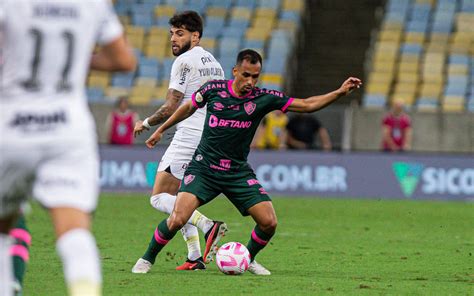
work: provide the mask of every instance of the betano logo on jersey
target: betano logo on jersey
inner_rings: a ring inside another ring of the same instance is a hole
[[[393,171],[399,183],[403,193],[407,197],[411,197],[419,186],[417,185],[420,183],[420,193],[427,195],[443,195],[447,194],[452,195],[474,195],[474,168],[445,168],[427,167],[421,163],[399,162],[394,162],[392,166]]]

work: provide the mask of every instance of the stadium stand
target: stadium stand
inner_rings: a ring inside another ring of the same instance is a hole
[[[260,87],[283,89],[287,60],[291,52],[294,39],[301,22],[301,16],[305,6],[305,0],[210,0],[202,1],[180,0],[115,0],[114,5],[120,19],[124,26],[127,39],[135,49],[139,62],[136,72],[131,74],[116,74],[110,77],[106,74],[91,72],[87,81],[89,102],[94,103],[106,103],[111,102],[121,95],[128,95],[132,104],[145,105],[162,103],[167,95],[168,78],[174,58],[170,49],[168,20],[177,11],[192,9],[198,11],[203,17],[205,25],[201,46],[212,52],[221,63],[228,78],[232,78],[232,68],[238,51],[245,48],[252,48],[261,53],[264,58],[264,67]]]
[[[365,90],[363,105],[367,108],[383,109],[392,101],[399,98],[404,100],[407,106],[419,111],[461,112],[465,111],[474,112],[473,91],[474,73],[473,68],[474,46],[474,0],[390,0],[386,2],[385,11],[378,33],[374,39],[371,49],[372,55],[368,84]]]

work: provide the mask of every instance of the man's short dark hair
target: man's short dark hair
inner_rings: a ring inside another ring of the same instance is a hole
[[[246,60],[252,64],[256,64],[259,63],[263,66],[262,58],[260,54],[256,51],[251,49],[245,49],[241,51],[240,51],[237,57],[236,64],[237,65],[241,65],[244,60]]]
[[[170,17],[169,24],[173,27],[179,28],[183,27],[187,30],[191,32],[198,32],[199,34],[199,38],[201,38],[203,33],[203,23],[202,19],[199,14],[195,11],[184,11],[182,12],[176,13],[171,19]]]

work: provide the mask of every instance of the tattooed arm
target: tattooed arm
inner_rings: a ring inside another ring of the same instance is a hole
[[[134,132],[135,137],[145,130],[149,130],[151,126],[154,126],[162,123],[168,119],[178,108],[184,96],[184,94],[174,89],[170,88],[167,94],[165,103],[152,115],[148,117],[143,121],[139,120],[135,123]]]

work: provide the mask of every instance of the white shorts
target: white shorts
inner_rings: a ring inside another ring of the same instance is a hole
[[[0,218],[15,213],[23,202],[31,195],[47,208],[64,207],[72,207],[89,213],[95,210],[99,191],[99,166],[97,144],[93,141],[69,143],[65,145],[50,144],[29,146],[0,145],[1,158],[0,163]]]
[[[184,128],[182,128],[177,130],[170,144],[160,162],[157,171],[159,172],[167,170],[168,168],[173,176],[180,180],[182,179],[187,168],[201,139],[202,131]]]

